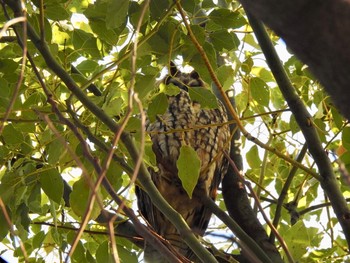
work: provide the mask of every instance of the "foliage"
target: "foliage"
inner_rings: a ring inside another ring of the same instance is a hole
[[[251,182],[268,218],[275,223],[279,236],[283,237],[294,260],[300,262],[343,262],[349,259],[348,246],[331,206],[320,185],[319,168],[314,165],[314,159],[307,153],[299,157],[305,142],[302,130],[280,90],[249,24],[246,14],[237,1],[183,1],[177,6],[171,1],[128,1],[124,0],[72,1],[49,0],[40,5],[41,1],[27,1],[25,5],[27,20],[58,64],[54,65],[33,39],[32,32],[23,31],[23,23],[13,20],[14,1],[4,1],[0,18],[3,29],[0,40],[0,163],[0,226],[1,254],[10,255],[26,262],[64,261],[69,255],[71,262],[114,262],[118,256],[121,262],[139,262],[142,258],[142,247],[134,232],[138,226],[124,207],[133,209],[138,216],[133,185],[135,181],[135,149],[123,141],[124,136],[132,136],[139,154],[143,154],[143,163],[155,167],[155,160],[150,141],[140,117],[147,108],[150,121],[166,110],[166,96],[176,94],[174,87],[154,84],[164,74],[163,69],[171,60],[194,67],[206,83],[212,83],[213,79],[203,58],[204,53],[214,74],[226,91],[234,87],[237,112],[242,126],[255,138],[265,143],[257,144],[245,133],[241,144],[246,179]],[[350,198],[349,178],[345,168],[350,169],[350,129],[327,95],[303,64],[281,46],[282,41],[269,31],[271,42],[281,53],[284,68],[299,97],[313,118],[304,121],[316,128],[321,144],[331,161],[343,198]],[[221,239],[216,248],[230,254],[239,254],[238,244],[232,241],[233,233],[215,221],[209,230]],[[190,94],[208,107],[216,107],[212,92],[193,89]],[[186,160],[197,160],[188,146],[179,160],[187,177]],[[75,92],[64,74],[72,77],[87,101]],[[108,188],[99,184],[105,175],[119,199],[115,198]],[[270,239],[287,261],[287,253],[271,235]],[[191,196],[195,178],[190,178],[184,187]],[[188,29],[178,11],[180,5],[188,17]],[[111,128],[110,119],[125,131],[122,135]],[[189,36],[190,28],[202,50],[202,55]],[[116,213],[119,219],[107,217],[105,211]],[[220,194],[217,203],[222,208],[226,206]],[[101,109],[101,114],[96,114],[91,105]],[[114,224],[115,230],[105,223],[110,219]],[[80,237],[76,232],[81,226],[84,231]],[[212,235],[206,235],[206,241],[213,242]],[[271,232],[265,221],[260,220],[264,227]],[[24,56],[23,47],[27,49],[28,57]],[[58,75],[58,67],[65,71]],[[130,219],[134,224],[124,225]]]

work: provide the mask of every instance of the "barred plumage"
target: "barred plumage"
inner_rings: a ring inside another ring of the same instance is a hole
[[[188,74],[178,71],[173,63],[170,68],[170,74],[163,79],[165,84],[173,83],[181,89],[179,95],[167,97],[169,105],[165,114],[157,117],[156,121],[147,125],[147,130],[150,134],[153,144],[152,148],[156,156],[158,171],[150,170],[154,183],[160,192],[173,208],[180,213],[192,230],[197,234],[203,236],[209,222],[211,214],[205,206],[196,197],[200,193],[215,199],[217,190],[223,175],[227,172],[228,163],[223,154],[224,149],[229,151],[229,140],[230,134],[228,125],[223,125],[227,120],[227,115],[222,103],[218,101],[219,109],[203,109],[198,102],[192,101],[187,91],[192,87],[205,87],[197,72],[194,71]],[[154,229],[158,233],[170,242],[178,252],[187,257],[192,257],[192,252],[180,237],[176,229],[165,216],[154,207],[145,192],[138,188],[136,190],[139,208],[144,217]],[[177,171],[176,162],[179,156],[180,147],[185,144],[189,145],[196,151],[201,161],[201,167],[199,179],[191,200],[182,187]],[[167,262],[152,248],[148,245],[145,249],[145,261],[150,262]]]

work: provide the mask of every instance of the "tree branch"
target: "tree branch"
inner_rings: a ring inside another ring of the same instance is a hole
[[[350,247],[350,211],[337,183],[330,161],[323,148],[314,125],[312,123],[312,118],[290,82],[274,48],[262,24],[256,19],[248,13],[248,18],[268,63],[269,66],[283,95],[287,102],[305,138],[308,148],[318,167],[321,177],[317,179],[320,181],[322,187],[329,198],[338,220],[341,225],[349,247]]]

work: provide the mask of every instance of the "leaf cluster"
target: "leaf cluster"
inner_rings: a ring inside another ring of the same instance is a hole
[[[46,1],[27,1],[25,5],[27,21],[65,74],[71,77],[89,102],[101,110],[102,114],[95,114],[71,89],[52,67],[22,23],[13,21],[15,1],[3,1],[0,22],[5,31],[0,34],[0,223],[0,255],[9,253],[20,261],[33,262],[45,262],[52,258],[63,261],[70,257],[70,262],[114,262],[118,256],[121,262],[139,262],[142,258],[142,240],[139,226],[123,207],[132,208],[138,216],[134,187],[138,170],[134,157],[134,150],[119,138],[126,134],[132,138],[145,165],[156,167],[152,146],[141,118],[145,112],[150,122],[167,109],[167,97],[176,94],[176,87],[154,84],[164,76],[164,69],[170,61],[194,67],[210,88],[213,81],[200,53],[189,37],[188,30],[172,1],[133,1],[119,0],[77,1],[50,0]],[[300,262],[341,262],[348,258],[347,245],[328,200],[321,190],[320,182],[306,171],[289,162],[289,157],[318,174],[313,157],[306,153],[297,160],[306,142],[301,128],[280,90],[249,24],[247,16],[237,1],[191,1],[180,1],[191,29],[210,62],[210,66],[220,82],[224,91],[235,93],[236,108],[241,124],[251,135],[288,158],[280,158],[275,152],[260,147],[246,137],[242,137],[241,145],[234,145],[244,159],[245,179],[251,183],[261,205],[288,247],[294,260]],[[328,152],[343,198],[349,198],[349,176],[345,172],[350,166],[350,130],[346,122],[305,66],[281,46],[281,40],[268,30],[271,43],[283,52],[283,67],[299,98],[312,116],[310,123],[316,130],[324,151]],[[184,187],[191,197],[196,178],[189,178],[200,167],[191,147],[184,147],[178,161]],[[215,247],[230,255],[239,254],[238,243],[227,237],[228,227],[216,221],[210,225],[207,241],[214,242],[210,234],[222,237]],[[215,88],[203,90],[194,88],[189,91],[192,98],[208,108],[216,108]],[[115,199],[107,188],[97,185],[103,173],[119,198]],[[268,238],[285,260],[288,256],[271,234]],[[121,127],[124,135],[110,129],[104,115]],[[225,211],[226,205],[220,192],[216,204]],[[192,160],[193,170],[186,168],[187,160]],[[82,225],[84,232],[78,239],[76,234]],[[263,227],[268,228],[267,222],[260,220]]]

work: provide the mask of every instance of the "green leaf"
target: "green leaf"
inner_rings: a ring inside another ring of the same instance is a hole
[[[162,16],[163,16],[165,12],[166,12],[169,5],[169,0],[163,0],[159,1],[151,1],[150,4],[150,11],[152,19],[157,20]]]
[[[206,67],[203,66],[203,59],[196,49],[192,61],[190,57],[189,56],[188,60],[191,60],[191,64],[196,70],[204,81],[205,82],[210,84],[212,80],[210,75]],[[211,43],[207,42],[205,42],[203,46],[203,47],[212,67],[213,67],[214,71],[216,71],[217,67],[217,52]]]
[[[106,25],[105,21],[101,20],[90,20],[90,22],[89,24],[94,33],[97,34],[97,35],[99,39],[100,40],[104,41],[110,45],[117,45],[119,38],[119,34],[117,34],[117,30],[113,29],[108,29],[106,26]]]
[[[249,56],[246,60],[242,62],[241,67],[242,71],[246,73],[247,74],[249,74],[251,71],[254,64],[254,63],[251,57]]]
[[[150,7],[149,9],[148,7],[145,12],[145,3],[146,2],[138,3],[135,1],[130,1],[130,4],[128,12],[129,16],[129,21],[134,28],[136,28],[140,21],[140,19],[143,15],[145,17],[143,18],[148,18],[150,14]],[[141,26],[140,31],[140,33],[144,34],[145,33],[144,30],[147,29]],[[147,19],[143,19],[142,21],[142,25],[146,24],[148,21]]]
[[[75,214],[81,217],[84,216],[88,203],[90,195],[90,189],[88,183],[87,183],[85,178],[82,177],[77,181],[74,183],[72,191],[70,195],[70,201],[71,207]],[[91,219],[95,219],[100,213],[101,209],[96,202],[95,202],[93,206],[91,215],[90,216]],[[99,190],[98,193],[100,195]]]
[[[72,256],[72,262],[83,262],[87,261],[85,259],[85,248],[82,242],[83,241],[79,241],[77,244],[77,245]]]
[[[0,59],[0,72],[5,74],[11,74],[17,69],[19,64],[16,62],[10,59]]]
[[[24,137],[22,133],[15,128],[12,124],[9,124],[5,126],[5,127],[2,134],[4,140],[7,145],[14,145],[22,143],[24,141]]]
[[[324,113],[323,102],[321,102],[318,104],[317,111],[314,116],[315,119],[322,119],[320,118],[324,117]]]
[[[350,150],[350,127],[344,127],[342,135],[342,143],[345,148],[349,150]]]
[[[40,176],[39,180],[41,184],[41,186],[45,194],[51,199],[57,203],[60,204],[62,196],[63,196],[63,181],[61,176],[58,171],[54,168],[47,169],[45,168],[40,171]]]
[[[41,231],[37,233],[33,238],[33,247],[36,248],[41,248],[41,246],[46,236],[45,232],[43,231]]]
[[[118,254],[121,260],[121,262],[134,263],[138,263],[138,259],[135,253],[121,246],[117,246]]]
[[[149,105],[147,112],[150,122],[154,122],[156,120],[156,116],[159,114],[164,114],[166,111],[168,107],[168,100],[167,96],[163,93],[159,93],[152,101]]]
[[[158,55],[160,59],[165,59],[162,63],[166,63],[170,62],[166,58],[169,52],[169,46],[173,46],[173,48],[177,48],[180,44],[180,39],[181,31],[178,30],[178,21],[174,19],[170,19],[164,23],[153,37],[148,40],[146,45],[139,46],[139,50],[145,54],[154,53]],[[163,53],[166,57],[162,57]],[[138,55],[140,52],[138,50]],[[158,1],[157,4],[161,1]]]
[[[185,190],[190,198],[192,198],[193,191],[195,187],[197,184],[200,173],[201,162],[198,156],[196,151],[190,146],[186,145],[182,145],[180,149],[180,152],[179,157],[177,161],[178,175],[182,183],[182,185]]]
[[[129,132],[134,133],[138,132],[141,128],[141,122],[140,118],[136,117],[131,117],[128,121],[126,126],[125,129],[125,130]]]
[[[123,180],[122,179],[123,170],[122,169],[117,163],[118,162],[111,162],[107,171],[106,176],[115,191],[118,191],[122,185]]]
[[[219,67],[216,72],[216,75],[219,80],[225,91],[231,88],[234,82],[234,71],[231,66],[227,66],[225,65],[220,67]]]
[[[95,61],[89,60],[85,60],[75,67],[82,73],[84,75],[92,72],[98,67],[98,63]]]
[[[196,38],[199,43],[199,44],[203,45],[207,40],[206,32],[203,27],[196,25],[191,25],[191,29],[193,33],[196,37]]]
[[[41,213],[42,212],[41,199],[41,189],[40,184],[35,184],[31,190],[27,202],[27,204],[31,212],[37,213]]]
[[[138,74],[136,77],[135,90],[138,94],[140,99],[142,99],[147,98],[147,97],[150,93],[152,91],[155,89],[155,76],[148,76],[150,75],[145,76],[141,75]]]
[[[231,10],[227,9],[219,8],[221,9],[214,9],[209,15],[209,19],[210,19],[215,23],[223,27],[224,28],[230,29],[234,28],[238,28],[245,25],[246,21],[243,17],[239,12],[232,12]]]
[[[2,98],[7,101],[9,101],[9,97],[10,98],[13,91],[13,90],[12,86],[8,84],[6,80],[2,79],[1,78],[2,84],[2,88],[0,90],[0,98]],[[0,107],[6,108],[7,106],[7,102],[5,106],[2,102],[0,105]],[[1,66],[1,60],[0,62],[0,68]],[[2,71],[0,70],[0,72],[4,72]],[[4,65],[3,65],[4,67],[6,66]]]
[[[64,20],[69,18],[69,13],[68,13],[66,8],[65,8],[60,4],[56,2],[50,2],[52,3],[45,4],[45,15],[48,19],[55,20]]]
[[[266,83],[261,79],[259,78],[252,78],[250,81],[250,88],[253,99],[259,104],[267,107],[269,104],[269,99],[270,101],[269,94],[269,90]]]
[[[258,50],[262,50],[261,49],[259,45],[256,40],[256,38],[252,35],[254,34],[246,34],[244,38],[244,42],[247,44],[248,44]]]
[[[73,32],[72,38],[72,42],[75,50],[85,52],[89,54],[94,58],[99,58],[100,56],[97,46],[96,42],[96,38],[91,34],[79,29],[75,29]]]
[[[124,102],[122,98],[118,97],[115,97],[108,101],[108,103],[104,104],[102,108],[104,112],[110,116],[115,117],[113,116],[118,116],[121,112],[122,107]]]
[[[175,96],[181,92],[180,88],[172,83],[168,84],[170,85],[166,85],[162,84],[165,86],[164,91],[165,94],[169,96]]]
[[[228,51],[235,50],[239,47],[240,42],[238,38],[235,34],[230,33],[226,30],[221,30],[219,31],[215,31],[210,34],[210,38],[212,42],[212,43],[216,50],[221,51],[225,50]]]
[[[252,70],[252,74],[253,74],[261,79],[265,82],[271,82],[275,81],[273,76],[271,72],[264,67],[253,67]]]
[[[22,203],[17,207],[16,214],[20,221],[21,226],[28,232],[29,230],[29,226],[31,222],[31,220],[29,217],[29,208],[23,203]],[[22,233],[19,234],[23,236],[21,237],[23,237],[27,234],[22,232]]]
[[[302,220],[299,220],[299,221],[288,229],[283,235],[283,237],[288,246],[289,250],[294,258],[297,262],[306,252],[307,254],[307,249],[311,244],[312,239],[316,236],[317,232],[317,228],[311,227],[305,227],[305,226]]]
[[[46,103],[46,98],[43,94],[39,92],[34,92],[36,93],[31,94],[26,100],[23,104],[23,107],[28,108],[33,107],[31,106],[35,106],[42,105],[44,103]],[[32,113],[29,115],[35,116],[37,116],[36,115]]]
[[[275,87],[270,89],[270,93],[272,105],[277,109],[283,108],[286,104],[286,102],[281,93],[281,92],[278,87]]]
[[[189,94],[193,102],[194,101],[200,103],[201,107],[203,108],[207,108],[211,109],[218,108],[218,104],[216,96],[208,89],[201,87],[192,87],[190,88],[189,89]]]
[[[258,149],[256,145],[252,145],[254,146],[248,151],[246,155],[246,159],[248,163],[251,168],[260,168],[261,164],[261,161],[259,156]]]
[[[295,117],[293,116],[295,115],[291,115],[290,118],[290,122],[289,120],[290,127],[292,134],[294,134],[300,131],[300,128],[296,121]]]
[[[112,257],[111,256],[110,248],[109,246],[109,242],[107,241],[105,241],[99,246],[96,252],[96,259],[97,263],[105,263],[114,262]]]
[[[110,0],[106,12],[106,21],[107,27],[108,29],[117,28],[121,25],[126,22],[128,12],[129,4],[130,1],[126,0]]]
[[[62,154],[66,151],[64,146],[60,140],[59,139],[55,139],[48,145],[47,149],[48,155],[48,163],[52,164],[56,164],[59,160]]]

